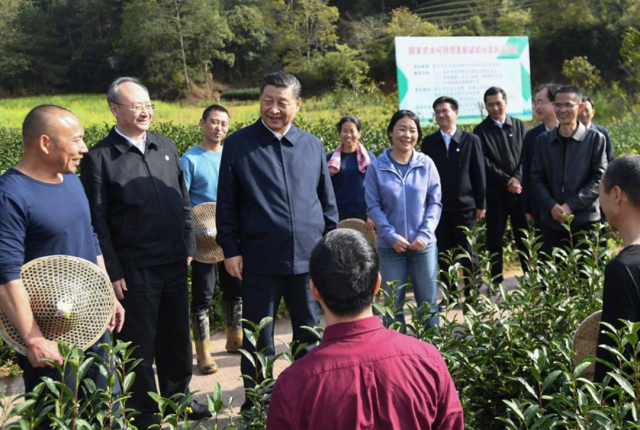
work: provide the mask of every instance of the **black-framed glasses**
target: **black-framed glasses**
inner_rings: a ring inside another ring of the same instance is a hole
[[[126,105],[114,102],[112,103],[120,106],[127,107],[135,112],[139,113],[140,112],[144,110],[145,111],[153,111],[156,109],[156,105],[154,104],[141,105],[131,106]]]

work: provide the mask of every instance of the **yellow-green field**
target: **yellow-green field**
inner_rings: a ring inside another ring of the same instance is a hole
[[[92,124],[114,124],[115,122],[108,108],[105,95],[91,94],[79,94],[75,95],[43,96],[0,100],[0,126],[19,128],[25,116],[33,107],[43,104],[54,104],[67,108],[76,114],[83,125],[88,126]],[[196,105],[155,101],[157,108],[154,114],[154,122],[172,122],[185,125],[197,123],[205,107],[217,101],[202,101]],[[314,122],[324,119],[330,122],[338,122],[340,115],[334,107],[325,99],[303,99],[300,114],[307,122]],[[259,116],[259,107],[258,102],[232,102],[222,101],[221,103],[231,112],[231,123],[238,122],[243,123],[256,120]],[[390,117],[392,112],[384,112],[382,106],[371,106],[361,119],[370,120]]]

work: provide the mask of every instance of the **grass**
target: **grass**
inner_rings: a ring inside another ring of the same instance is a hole
[[[0,100],[0,126],[11,128],[20,128],[25,117],[32,108],[44,104],[54,104],[71,110],[80,120],[85,127],[95,124],[105,124],[113,125],[115,121],[108,108],[105,95],[97,94],[77,94],[73,95],[42,96]],[[154,122],[173,122],[174,124],[187,125],[197,124],[204,108],[211,104],[215,104],[217,100],[201,101],[196,105],[153,101],[157,106],[154,116]],[[300,114],[308,122],[313,123],[325,120],[336,124],[341,114],[337,111],[330,95],[320,98],[303,99]],[[259,102],[228,101],[222,100],[221,104],[231,112],[231,123],[244,123],[256,121],[259,116]],[[388,118],[392,112],[388,112],[383,106],[373,105],[361,114],[361,120],[378,120],[382,118]]]

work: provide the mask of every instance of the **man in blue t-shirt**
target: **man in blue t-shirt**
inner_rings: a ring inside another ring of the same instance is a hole
[[[196,348],[198,366],[201,373],[210,374],[217,371],[218,367],[209,354],[209,317],[208,312],[214,293],[217,275],[219,274],[222,291],[222,301],[227,339],[226,349],[230,352],[238,352],[242,342],[241,315],[241,281],[229,275],[223,264],[210,264],[194,260],[191,265],[192,269],[192,290],[191,313],[192,327]],[[181,158],[186,186],[192,206],[217,201],[217,190],[222,148],[221,143],[228,131],[230,115],[223,106],[213,105],[204,110],[200,125],[204,134],[202,142],[185,153]]]
[[[98,241],[92,227],[88,202],[82,186],[75,172],[87,148],[83,140],[84,130],[75,115],[66,109],[51,105],[35,107],[26,117],[23,124],[24,153],[18,164],[0,176],[0,307],[21,335],[28,348],[28,357],[18,356],[19,364],[24,371],[23,376],[26,391],[31,392],[44,376],[60,381],[61,375],[52,366],[41,359],[48,358],[61,365],[63,361],[56,343],[44,338],[33,315],[28,296],[20,277],[20,267],[31,260],[50,255],[68,255],[83,258],[97,264],[105,271],[104,262]],[[116,299],[116,308],[108,329],[120,331],[124,320],[124,310]],[[107,389],[106,377],[100,373],[98,366],[93,366],[88,374],[99,388]],[[107,356],[99,344],[109,342],[109,333],[105,333],[87,352],[96,352],[106,360]]]

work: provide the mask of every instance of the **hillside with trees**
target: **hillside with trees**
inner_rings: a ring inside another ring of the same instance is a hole
[[[640,82],[640,0],[247,0],[0,0],[0,97],[81,92],[103,93],[114,76],[137,75],[147,84],[155,97],[167,100],[212,98],[224,90],[255,87],[266,73],[281,69],[296,73],[303,82],[306,94],[320,94],[351,81],[354,75],[365,75],[389,92],[394,91],[396,78],[394,36],[458,36],[525,35],[530,36],[532,83],[562,79],[563,62],[579,57],[598,74],[599,83],[616,84],[627,92],[636,93]],[[574,73],[590,73],[580,69]]]

